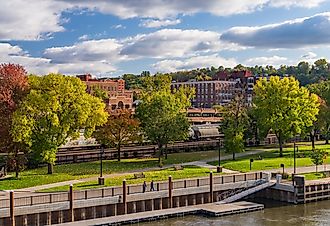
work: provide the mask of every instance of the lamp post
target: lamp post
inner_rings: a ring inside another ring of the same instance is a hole
[[[252,162],[255,160],[251,159],[250,159],[250,172],[252,169]]]
[[[221,139],[219,136],[219,140],[218,155],[218,160],[217,173],[218,173],[222,172],[221,163],[220,165],[221,161]]]
[[[100,185],[104,185],[103,169],[103,162],[104,146],[106,145],[102,144],[101,143],[100,150],[100,177],[98,179],[98,184]]]

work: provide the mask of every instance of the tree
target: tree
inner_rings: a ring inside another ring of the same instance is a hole
[[[318,98],[315,94],[311,94],[306,88],[299,86],[299,82],[293,77],[288,78],[288,77],[282,79],[277,76],[271,76],[268,82],[266,78],[258,80],[254,88],[255,95],[254,100],[254,105],[257,118],[262,125],[267,125],[277,137],[280,149],[280,156],[283,156],[283,142],[289,138],[297,134],[300,134],[304,128],[309,127],[316,121],[316,117],[319,111],[319,105]]]
[[[224,107],[224,112],[223,117],[224,119],[221,126],[219,127],[220,132],[224,133],[224,145],[227,152],[231,152],[233,156],[233,160],[235,160],[235,153],[244,152],[244,134],[247,128],[247,122],[248,118],[247,111],[247,104],[246,99],[244,93],[237,93],[234,98],[228,105]]]
[[[326,151],[322,150],[313,150],[313,152],[311,154],[311,160],[316,167],[316,172],[318,172],[318,165],[322,165],[326,157]]]
[[[310,91],[318,95],[320,100],[321,105],[320,106],[320,111],[318,117],[317,124],[317,128],[326,140],[327,145],[330,137],[330,82],[328,81],[321,81],[321,82],[309,85],[308,88]]]
[[[189,123],[186,114],[186,110],[190,105],[190,99],[194,93],[194,90],[182,88],[172,94],[170,87],[171,78],[163,75],[158,75],[149,78],[144,86],[145,87],[140,97],[141,101],[136,110],[136,115],[140,120],[142,128],[150,141],[157,144],[159,151],[159,162],[161,165],[161,160],[164,152],[163,148],[165,147],[165,154],[166,152],[166,147],[169,142],[186,139],[188,135]]]
[[[106,122],[107,114],[104,110],[105,106],[100,99],[91,95],[86,92],[86,85],[77,78],[64,76],[59,74],[50,74],[42,77],[34,76],[29,76],[30,92],[21,104],[14,114],[13,118],[12,133],[15,142],[23,142],[30,146],[31,150],[45,162],[48,163],[48,174],[52,173],[56,158],[57,149],[66,142],[68,138],[75,138],[79,136],[80,130],[84,130],[84,136],[89,137],[95,129],[96,126],[100,126]]]
[[[140,125],[138,120],[133,118],[131,111],[126,109],[122,109],[110,115],[109,115],[107,123],[100,127],[95,130],[93,137],[102,144],[109,146],[115,147],[117,149],[118,161],[120,161],[121,149],[122,145],[125,145],[135,141],[139,141],[141,140],[139,124]]]
[[[24,157],[26,156],[18,156],[20,151],[26,152],[26,148],[21,144],[14,141],[10,131],[13,117],[13,114],[27,94],[29,89],[28,83],[27,74],[25,70],[22,66],[13,64],[1,64],[0,67],[0,133],[0,151],[4,152],[9,154],[9,160],[10,166],[15,169],[16,178],[17,176],[18,178],[20,169],[23,167]]]

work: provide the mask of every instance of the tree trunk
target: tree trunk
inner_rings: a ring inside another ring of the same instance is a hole
[[[19,176],[19,164],[18,151],[15,151],[14,157],[15,165],[15,177],[18,178]]]
[[[53,174],[53,164],[49,163],[48,164],[48,174]]]
[[[159,157],[158,162],[160,166],[161,163],[161,159],[163,155],[163,149],[162,145],[158,144],[159,153]]]
[[[234,150],[232,154],[234,154],[232,156],[234,161],[235,159],[236,161],[235,157],[235,153]]]
[[[117,154],[118,156],[117,159],[119,163],[121,160],[121,154],[120,156],[121,152],[121,147],[119,144],[117,147]]]
[[[310,137],[312,144],[312,149],[315,150],[315,133],[311,132],[310,133]]]
[[[165,146],[165,159],[167,160],[168,155],[167,150],[167,143]]]
[[[329,140],[328,137],[326,137],[325,144],[329,144]]]
[[[281,138],[282,137],[279,137],[279,141],[280,153],[280,157],[283,157],[283,142]]]

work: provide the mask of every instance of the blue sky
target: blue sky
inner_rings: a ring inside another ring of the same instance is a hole
[[[319,58],[330,59],[330,0],[324,0],[182,0],[49,0],[16,0],[6,1],[2,0],[0,11],[0,59],[3,64],[8,62],[22,64],[30,73],[43,74],[54,72],[73,74],[89,73],[99,76],[116,76],[126,73],[140,73],[144,70],[148,70],[152,73],[191,69],[199,67],[221,66],[232,67],[240,63],[249,66],[270,64],[277,67],[282,64],[294,65],[303,60],[313,62]]]

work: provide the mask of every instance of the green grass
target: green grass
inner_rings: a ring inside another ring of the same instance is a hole
[[[279,157],[279,152],[278,148],[276,149],[270,149],[270,151],[261,154],[246,156],[238,159],[234,161],[233,160],[223,161],[222,164],[223,167],[229,169],[242,172],[250,172],[250,159],[252,158],[255,160],[252,164],[252,171],[260,170],[275,169],[280,168],[280,164],[284,164],[286,168],[287,167],[293,167],[293,147],[283,148],[283,157]],[[311,152],[311,146],[299,146],[299,150],[297,153],[297,160],[296,158],[297,167],[302,166],[312,166],[313,164],[309,156]],[[330,145],[317,145],[316,148],[325,150],[330,153]],[[208,164],[218,165],[217,161],[211,162]],[[330,158],[326,158],[326,163],[330,163]],[[263,159],[258,161],[259,156]]]
[[[59,182],[90,177],[99,175],[100,166],[99,161],[91,162],[72,164],[56,165],[54,167],[54,175],[47,175],[47,167],[41,167],[36,169],[28,170],[20,173],[19,180],[13,177],[6,179],[0,181],[0,190],[5,190],[18,189],[53,183]],[[146,159],[122,159],[120,163],[115,160],[110,160],[103,161],[103,173],[105,174],[120,173],[144,169],[154,167],[158,167],[158,159],[154,158],[150,158]],[[204,159],[209,159],[217,156],[218,151],[205,151],[201,152],[195,152],[181,153],[169,154],[167,160],[164,160],[164,164],[177,164]]]
[[[142,184],[143,181],[150,182],[151,180],[158,181],[164,181],[168,180],[168,176],[171,175],[173,179],[180,179],[198,177],[208,176],[210,171],[209,169],[195,166],[184,166],[183,170],[174,170],[174,168],[170,168],[156,171],[144,172],[145,178],[134,179],[134,174],[131,174],[123,176],[118,176],[111,178],[106,178],[104,186],[99,186],[96,181],[91,181],[82,183],[74,184],[74,190],[80,190],[105,187],[121,185],[123,180],[126,178],[127,184]],[[60,186],[55,188],[44,189],[39,192],[51,192],[68,191],[69,186]]]

